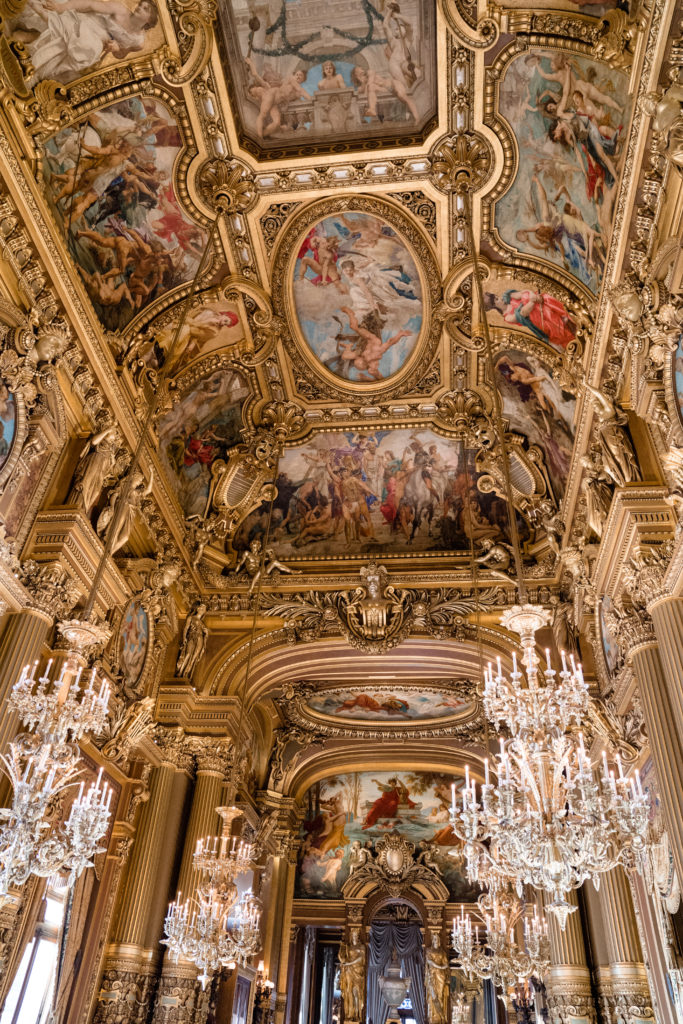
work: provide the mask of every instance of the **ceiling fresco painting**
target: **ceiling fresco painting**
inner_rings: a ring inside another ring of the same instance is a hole
[[[522,433],[543,452],[551,484],[558,503],[562,499],[572,456],[574,437],[573,423],[576,404],[575,398],[563,390],[553,378],[549,367],[539,356],[516,348],[497,353],[495,358],[496,380],[502,399],[504,416],[509,420],[511,429]]]
[[[453,900],[474,899],[476,894],[465,878],[462,865],[457,857],[449,856],[450,851],[457,853],[459,845],[449,823],[452,775],[424,772],[399,771],[357,772],[329,777],[315,784],[304,797],[305,817],[302,828],[304,839],[300,853],[296,886],[298,895],[310,898],[339,898],[341,888],[349,875],[349,862],[355,846],[373,845],[385,834],[402,835],[420,848],[419,844],[433,844],[434,858]],[[456,792],[461,790],[465,780],[455,778]]]
[[[309,698],[308,706],[313,712],[334,718],[363,722],[381,722],[420,721],[449,718],[471,706],[471,702],[442,689],[416,688],[407,689],[382,687],[371,689],[359,687],[323,690]]]
[[[270,537],[278,558],[427,552],[468,551],[472,541],[506,539],[509,521],[504,501],[496,495],[479,492],[473,451],[464,448],[462,442],[446,439],[428,430],[370,431],[320,434],[299,448],[287,449],[280,460]],[[263,532],[263,512],[259,509],[246,518],[235,538],[235,548],[244,548]]]
[[[323,219],[308,230],[296,254],[292,269],[293,304],[301,332],[313,355],[335,376],[342,380],[370,383],[389,379],[401,370],[418,345],[423,321],[422,285],[414,258],[407,245],[392,227],[375,216],[351,210]]]
[[[509,330],[514,329],[545,343],[558,352],[563,352],[576,340],[577,324],[565,302],[550,290],[543,290],[543,285],[537,282],[531,282],[522,275],[511,277],[506,274],[498,276],[495,264],[484,286],[484,305],[490,326]],[[545,287],[553,288],[548,281]]]
[[[612,217],[630,111],[627,76],[598,62],[563,51],[537,49],[514,58],[506,69],[500,85],[499,111],[514,133],[518,151],[517,168],[513,183],[504,196],[496,202],[495,223],[503,242],[529,256],[540,256],[561,267],[593,292],[599,291],[611,232]]]
[[[103,325],[110,330],[122,329],[141,310],[170,289],[193,278],[206,243],[206,233],[181,209],[174,182],[174,167],[183,146],[177,123],[167,106],[156,99],[132,97],[93,112],[86,120],[64,130],[45,143],[43,170],[47,196],[79,270],[87,292]]]
[[[26,48],[34,69],[30,84],[45,80],[53,80],[66,85],[103,66],[148,52],[160,45],[163,40],[156,0],[139,0],[129,3],[110,0],[30,0],[7,25],[9,37]]]
[[[219,7],[219,33],[231,75],[232,94],[237,114],[253,147],[267,155],[314,145],[320,150],[341,144],[366,146],[374,140],[410,141],[420,137],[436,112],[436,85],[434,74],[436,47],[435,4],[427,0],[405,0],[376,4],[369,0],[323,4],[310,0],[269,0],[255,5],[242,0],[221,0]]]
[[[213,300],[203,297],[186,314],[178,331],[179,316],[176,308],[162,314],[152,322],[149,328],[136,337],[126,355],[127,359],[139,359],[152,369],[162,369],[170,377],[177,376],[192,363],[202,360],[214,352],[230,348],[243,338],[243,330],[234,304],[222,299]]]
[[[242,424],[242,406],[249,393],[241,376],[230,370],[219,370],[202,380],[182,397],[178,403],[159,422],[158,431],[162,464],[174,486],[176,495],[186,517],[197,516],[203,518],[206,512],[211,482],[211,468],[216,461],[225,458],[229,450],[239,441]]]

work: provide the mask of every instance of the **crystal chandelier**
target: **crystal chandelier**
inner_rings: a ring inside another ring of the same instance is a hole
[[[457,966],[471,979],[490,980],[505,993],[514,985],[528,980],[532,975],[543,975],[549,966],[546,922],[536,909],[531,919],[524,916],[524,902],[511,890],[494,889],[479,897],[476,915],[479,922],[473,926],[471,916],[462,909],[460,918],[454,917],[452,929],[452,945],[457,955]],[[523,921],[523,945],[517,941],[518,924]]]
[[[574,908],[565,897],[590,877],[598,887],[600,874],[619,864],[640,870],[646,848],[649,805],[637,772],[635,779],[627,779],[617,755],[618,779],[609,768],[604,753],[602,774],[591,764],[582,737],[570,734],[588,715],[588,690],[579,665],[562,653],[562,671],[554,670],[547,651],[547,667],[541,672],[535,645],[535,632],[548,621],[546,610],[529,604],[508,609],[500,619],[504,627],[520,634],[526,678],[518,668],[515,654],[509,679],[503,675],[499,659],[496,674],[490,664],[485,677],[484,706],[486,716],[496,727],[505,726],[511,737],[507,743],[501,739],[495,767],[497,783],[491,783],[487,759],[480,801],[468,772],[460,809],[453,796],[450,824],[464,843],[470,881],[489,883],[506,877],[515,880],[519,894],[525,882],[550,894],[549,906],[564,929],[567,916]]]
[[[260,928],[261,904],[248,889],[232,907],[226,907],[221,893],[211,889],[199,889],[196,899],[189,898],[181,902],[179,893],[178,901],[171,903],[164,923],[166,937],[161,941],[167,945],[174,962],[181,957],[195,963],[200,970],[198,978],[204,989],[214,973],[222,967],[244,962],[260,948]]]
[[[233,820],[241,814],[235,806],[216,808],[223,822],[220,835],[199,839],[193,856],[193,866],[202,876],[195,898],[189,897],[182,901],[180,892],[176,901],[170,904],[164,925],[166,936],[163,940],[175,961],[181,957],[195,963],[200,970],[199,978],[203,988],[217,969],[235,962],[244,963],[260,949],[261,903],[249,889],[238,898],[237,879],[248,871],[255,855],[254,846],[230,834]]]
[[[223,806],[215,809],[223,822],[220,836],[211,836],[198,840],[193,860],[194,868],[205,876],[206,880],[202,885],[208,890],[215,892],[228,908],[233,906],[237,897],[236,877],[248,871],[254,856],[254,849],[252,845],[231,834],[232,821],[241,814],[238,808]]]
[[[89,867],[107,830],[110,814],[111,790],[102,780],[101,768],[96,781],[85,790],[83,781],[65,822],[57,812],[57,799],[77,782],[82,766],[78,742],[85,734],[101,732],[105,725],[110,689],[104,680],[96,691],[94,669],[85,688],[80,685],[82,669],[74,670],[73,661],[68,658],[55,682],[50,677],[51,661],[37,681],[35,675],[37,664],[25,667],[9,698],[8,707],[17,714],[28,731],[17,736],[9,745],[9,753],[0,757],[13,788],[12,805],[0,810],[4,822],[0,828],[0,900],[6,897],[11,886],[23,885],[31,874],[45,877],[69,869],[69,886]]]
[[[452,997],[451,1024],[466,1024],[471,1018],[471,1006],[464,992],[461,992]]]

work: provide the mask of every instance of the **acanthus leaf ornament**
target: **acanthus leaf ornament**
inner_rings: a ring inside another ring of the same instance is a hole
[[[491,174],[493,163],[490,145],[483,136],[469,132],[460,132],[437,142],[431,156],[432,171],[431,176],[433,184],[442,192],[460,194],[475,192],[482,188]]]
[[[253,177],[244,165],[234,159],[213,158],[202,164],[198,173],[198,186],[200,194],[210,208],[225,214],[242,214],[251,209],[258,197],[258,191]]]

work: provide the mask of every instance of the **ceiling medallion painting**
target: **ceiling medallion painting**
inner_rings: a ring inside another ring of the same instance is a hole
[[[433,124],[436,113],[436,6],[433,0],[395,0],[377,5],[369,0],[324,4],[309,0],[269,0],[255,5],[245,0],[219,0],[218,34],[226,68],[230,73],[232,97],[247,147],[262,156],[276,157],[304,151],[329,152],[387,144],[420,142]]]
[[[477,485],[483,474],[476,469],[474,450],[466,449],[462,442],[440,436],[426,428],[318,434],[299,446],[286,449],[280,460],[269,542],[278,559],[314,558],[466,551],[483,540],[507,540],[508,516],[504,500],[493,492],[483,493]],[[264,516],[259,508],[247,517],[237,532],[233,546],[244,550],[255,538],[262,539]]]
[[[412,255],[395,230],[376,216],[350,211],[324,218],[308,230],[294,255],[291,282],[293,304],[301,334],[316,359],[334,375],[344,381],[372,383],[389,379],[401,370],[415,350],[422,331],[422,287],[419,274]]]
[[[542,276],[520,271],[516,273],[507,268],[493,264],[483,287],[484,306],[490,327],[519,331],[544,343],[557,352],[564,353],[571,346],[575,350],[578,326],[575,317],[568,306],[568,296],[557,284]]]
[[[514,57],[503,70],[499,90],[499,112],[516,141],[517,163],[514,179],[504,196],[495,202],[495,223],[500,239],[513,249],[535,258],[541,255],[596,294],[602,278],[610,236],[612,217],[630,112],[627,75],[578,54],[538,48]]]
[[[163,368],[168,377],[176,377],[191,364],[219,350],[232,347],[243,339],[244,333],[234,304],[221,297],[219,288],[214,293],[205,293],[198,295],[184,318],[176,341],[175,337],[182,311],[177,306],[164,311],[142,332],[135,337],[126,354],[126,360],[138,359],[151,369],[159,370]],[[168,355],[173,345],[173,353],[169,364]]]
[[[144,308],[171,289],[193,279],[206,243],[206,233],[192,221],[180,206],[174,182],[174,169],[184,144],[178,125],[168,107],[157,99],[131,97],[92,112],[86,119],[63,130],[46,143],[43,156],[43,175],[46,196],[59,225],[66,234],[69,250],[80,272],[86,290],[105,329],[114,331],[122,329]]]
[[[544,454],[549,480],[558,506],[562,500],[571,462],[574,440],[573,424],[576,402],[572,395],[564,391],[551,374],[549,366],[529,346],[529,350],[509,349],[498,353],[495,358],[496,382],[501,395],[504,415],[509,421],[511,429],[525,435],[531,444],[537,445]]]
[[[399,725],[403,722],[421,722],[459,717],[472,710],[472,701],[443,688],[375,686],[371,688],[363,687],[322,690],[309,696],[306,707],[313,715],[338,720],[392,724]]]
[[[331,398],[371,391],[378,396],[408,392],[416,378],[423,376],[434,354],[440,333],[440,323],[431,315],[440,297],[440,276],[430,243],[399,207],[387,201],[361,196],[318,201],[293,217],[278,246],[273,272],[273,308],[286,309],[295,388],[306,393],[315,377],[325,382],[325,394]]]
[[[163,416],[158,425],[161,460],[173,485],[185,517],[204,517],[207,513],[212,477],[212,468],[217,460],[226,458],[230,449],[239,442],[242,425],[242,405],[250,392],[242,377],[233,371],[221,369],[204,378],[184,394],[173,408]]]

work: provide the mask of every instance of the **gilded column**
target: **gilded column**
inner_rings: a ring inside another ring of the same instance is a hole
[[[675,724],[676,720],[670,697],[670,692],[660,658],[656,636],[649,616],[643,611],[635,611],[630,615],[622,618],[619,625],[619,640],[631,661],[637,684],[657,780],[664,821],[671,843],[673,857],[678,877],[683,879],[683,744]]]
[[[572,1024],[574,1018],[583,1018],[595,1024],[597,1017],[592,995],[590,971],[588,966],[580,914],[576,893],[572,892],[567,895],[568,902],[577,908],[569,914],[564,932],[560,927],[553,913],[548,911],[551,963],[546,982],[548,1004],[553,1024]]]
[[[15,736],[18,724],[15,714],[6,714],[5,705],[13,686],[25,665],[34,663],[39,658],[53,624],[53,619],[49,612],[36,609],[26,609],[11,616],[8,621],[0,643],[0,708],[4,710],[0,717],[0,751],[4,751],[8,742]]]
[[[143,806],[127,871],[121,900],[112,930],[94,1020],[95,1024],[103,1024],[113,1019],[131,1024],[143,1024],[147,1017],[157,984],[163,950],[160,944],[166,903],[168,899],[173,863],[171,852],[178,840],[189,778],[187,772],[190,767],[187,757],[172,759],[172,751],[166,749],[162,763],[152,771],[149,800]]]
[[[601,876],[598,898],[607,953],[608,965],[598,969],[597,978],[604,1019],[609,1024],[617,1024],[632,1017],[644,1020],[653,1019],[652,1001],[639,936],[629,883],[623,869],[619,866]]]
[[[683,600],[663,595],[648,603],[647,610],[651,616],[655,632],[659,645],[659,652],[668,686],[670,699],[679,735],[683,737]]]
[[[198,839],[218,834],[221,823],[216,809],[220,804],[227,763],[227,748],[216,741],[208,739],[199,741],[195,739],[190,743],[196,758],[197,769],[190,816],[186,828],[177,888],[183,900],[195,892],[199,876],[194,868],[193,859]],[[210,990],[203,991],[197,980],[197,967],[186,961],[173,962],[166,954],[157,993],[153,1019],[155,1024],[199,1024],[208,1017]]]

